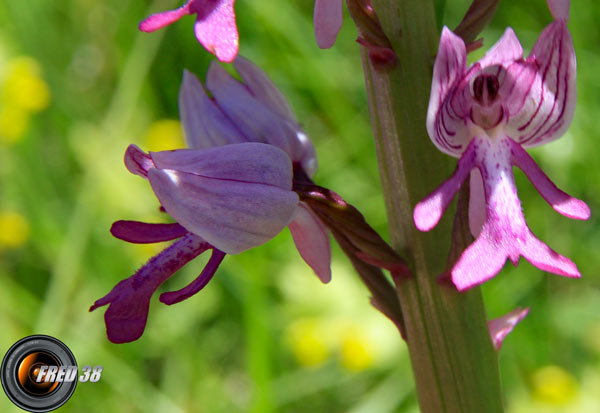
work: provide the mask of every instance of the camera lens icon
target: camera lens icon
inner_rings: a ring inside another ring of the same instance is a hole
[[[0,370],[0,376],[2,387],[9,398],[14,404],[23,409],[32,412],[48,412],[56,409],[64,404],[72,395],[77,384],[77,366],[75,358],[66,345],[57,339],[49,336],[41,335],[36,335],[24,338],[13,345],[4,356]]]

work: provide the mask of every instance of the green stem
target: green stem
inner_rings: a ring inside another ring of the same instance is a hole
[[[503,410],[497,359],[488,332],[483,303],[479,287],[459,294],[452,285],[438,283],[436,278],[446,270],[452,225],[452,215],[449,210],[436,229],[428,233],[421,233],[415,227],[412,216],[414,206],[451,174],[453,161],[434,147],[427,134],[425,126],[433,63],[438,40],[433,1],[413,0],[372,0],[374,9],[397,56],[397,64],[391,68],[383,69],[374,67],[365,50],[361,52],[383,189],[385,196],[392,244],[406,259],[413,271],[414,277],[398,284],[397,292],[401,303],[410,354],[421,410],[425,412],[498,412]]]

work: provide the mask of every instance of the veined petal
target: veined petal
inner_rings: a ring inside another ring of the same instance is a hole
[[[235,18],[234,7],[235,0],[205,0],[203,1],[194,1],[191,10],[197,14],[197,20],[194,28],[197,39],[205,48],[216,55],[219,60],[226,62],[232,62],[238,53],[239,41]]]
[[[139,30],[146,32],[152,32],[159,29],[164,27],[178,20],[185,15],[191,14],[190,8],[190,4],[196,0],[189,0],[186,4],[177,9],[169,11],[153,14],[142,21],[139,25]]]
[[[184,70],[183,79],[179,94],[179,106],[181,119],[185,133],[186,142],[190,148],[201,149],[230,144],[246,142],[250,140],[226,116],[207,95],[200,81],[190,72]]]
[[[511,115],[507,125],[507,131],[509,135],[524,147],[531,147],[554,140],[562,136],[570,124],[573,117],[576,100],[576,60],[571,37],[564,20],[557,20],[546,27],[539,37],[530,54],[524,62],[513,64],[534,65],[537,69],[535,78],[529,89],[520,112]]]
[[[529,312],[529,308],[521,309],[523,308],[516,308],[516,309],[503,316],[489,321],[488,326],[493,344],[496,351],[500,350],[504,339],[514,328],[517,324],[525,318]]]
[[[248,136],[250,141],[266,143],[276,146],[285,151],[292,159],[297,150],[298,142],[296,132],[289,121],[284,119],[264,105],[251,94],[246,87],[231,76],[219,64],[212,64],[209,69],[207,75],[206,87],[213,95],[219,107],[234,124]]]
[[[223,146],[201,150],[185,149],[170,151],[152,152],[151,156],[158,169],[170,169],[211,178],[235,181],[244,183],[263,184],[273,186],[290,191],[292,187],[292,166],[287,154],[278,148],[271,145],[250,142]]]
[[[159,286],[184,265],[210,247],[204,240],[192,234],[188,234],[153,258],[133,275],[117,284],[106,296],[98,300],[90,307],[91,311],[108,304],[109,306],[104,316],[109,340],[114,343],[123,343],[137,340],[142,334],[146,324],[151,296]]]
[[[119,220],[112,224],[110,231],[113,236],[124,241],[132,243],[154,243],[168,241],[185,236],[189,232],[178,223],[164,224],[151,224],[142,222],[134,221]]]
[[[298,196],[292,191],[271,185],[243,182],[225,179],[209,178],[180,171],[151,169],[149,173],[149,180],[156,195],[167,212],[184,227],[189,231],[205,239],[212,245],[226,253],[235,254],[267,242],[283,229],[290,221],[298,203]]]
[[[568,21],[569,18],[570,0],[547,0],[547,3],[552,15],[556,20],[561,19]]]
[[[233,63],[236,70],[243,80],[245,85],[256,98],[273,112],[281,116],[294,122],[297,122],[293,112],[286,99],[265,73],[257,66],[249,60],[239,55]]]
[[[442,217],[443,213],[476,163],[476,158],[477,144],[474,140],[465,151],[459,161],[456,169],[452,176],[442,184],[428,196],[418,203],[415,207],[413,216],[416,227],[421,231],[428,231],[434,228]]]
[[[570,218],[583,220],[587,220],[590,216],[591,212],[585,202],[570,196],[556,187],[556,185],[552,182],[531,157],[521,146],[511,140],[511,150],[513,163],[523,171],[544,199],[559,213]]]
[[[321,221],[304,202],[300,202],[292,220],[288,226],[292,235],[295,244],[298,251],[306,263],[312,268],[315,273],[323,283],[328,283],[331,279],[331,251],[327,227]]]
[[[521,59],[523,56],[523,49],[516,35],[511,27],[507,27],[502,37],[498,40],[496,44],[487,51],[483,58],[478,61],[478,62],[482,68],[494,65],[502,65],[506,63]]]
[[[439,48],[434,67],[430,98],[427,115],[427,131],[434,144],[443,152],[456,157],[461,154],[470,137],[466,133],[463,120],[465,115],[462,111],[466,109],[460,105],[456,106],[451,106],[447,99],[449,93],[461,80],[466,71],[466,50],[463,40],[450,31],[447,27],[443,27]]]
[[[131,143],[126,150],[124,158],[124,162],[126,167],[131,173],[147,178],[148,170],[154,167],[154,164],[150,156],[143,151],[137,146]]]
[[[313,18],[315,35],[318,46],[323,49],[332,47],[341,28],[343,20],[342,8],[343,4],[342,0],[315,0],[314,13]]]

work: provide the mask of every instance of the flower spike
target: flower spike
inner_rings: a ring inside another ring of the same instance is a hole
[[[419,230],[428,231],[437,225],[444,211],[466,178],[470,175],[471,195],[469,206],[470,229],[476,239],[460,256],[451,271],[452,282],[460,291],[465,290],[496,276],[508,258],[516,265],[521,255],[540,269],[569,277],[581,277],[575,263],[551,249],[533,235],[525,222],[512,171],[514,166],[521,168],[547,202],[558,212],[570,218],[586,220],[591,214],[585,202],[571,197],[556,187],[523,148],[538,145],[559,138],[567,129],[572,119],[575,105],[575,56],[571,38],[566,26],[569,2],[548,0],[549,5],[556,20],[544,29],[528,57],[523,58],[523,50],[513,30],[508,28],[500,40],[478,61],[467,67],[465,42],[447,28],[443,29],[435,65],[426,127],[432,141],[441,151],[460,159],[453,175],[414,207],[414,221]]]

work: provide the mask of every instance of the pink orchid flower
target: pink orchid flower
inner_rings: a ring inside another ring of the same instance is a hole
[[[219,60],[226,62],[232,62],[238,53],[239,41],[235,18],[234,7],[235,0],[188,0],[184,5],[177,9],[151,15],[142,21],[139,25],[140,30],[146,32],[152,32],[177,21],[185,15],[196,14],[196,22],[194,28],[195,34],[198,40],[207,50],[216,55]]]
[[[437,224],[446,208],[466,178],[471,174],[470,224],[475,240],[463,253],[451,271],[452,282],[462,291],[496,276],[508,258],[516,265],[521,255],[542,270],[569,277],[581,277],[577,267],[571,260],[555,252],[533,235],[525,221],[516,189],[512,168],[518,166],[532,182],[545,200],[558,212],[570,218],[584,220],[589,218],[590,210],[583,201],[573,198],[557,188],[524,149],[549,142],[562,136],[572,120],[576,99],[575,81],[576,61],[571,37],[567,28],[568,0],[548,1],[555,20],[544,29],[528,57],[524,58],[522,48],[513,30],[509,27],[502,37],[481,60],[467,67],[465,43],[447,28],[443,29],[438,54],[436,59],[427,119],[427,129],[432,142],[444,153],[460,158],[455,173],[431,194],[415,206],[414,221],[420,231],[429,231]]]

